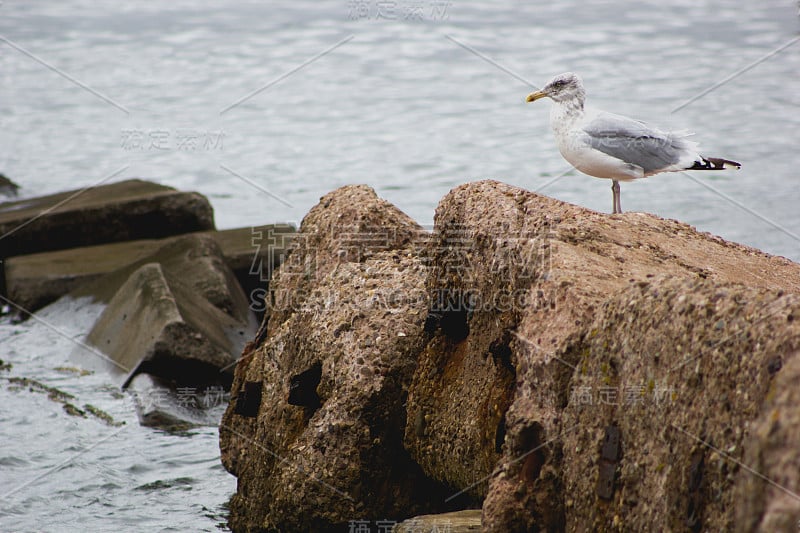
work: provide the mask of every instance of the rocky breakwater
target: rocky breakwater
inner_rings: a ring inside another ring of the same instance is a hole
[[[209,396],[219,400],[231,386],[234,363],[248,340],[255,335],[258,322],[256,315],[272,269],[280,262],[294,227],[274,226],[215,231],[212,209],[205,196],[139,180],[126,181],[82,190],[0,204],[1,306],[21,320],[35,315],[39,308],[61,298],[104,305],[101,315],[70,355],[72,365],[109,372],[120,386],[134,393],[142,424],[151,425],[217,424],[221,409],[211,413],[205,408]]]
[[[237,365],[231,399],[220,430],[223,464],[240,480],[231,504],[231,526],[238,531],[334,530],[350,525],[376,531],[384,524],[416,515],[480,507],[485,531],[676,530],[776,530],[795,526],[800,518],[800,440],[796,383],[800,345],[800,265],[700,232],[685,224],[635,212],[610,217],[490,180],[457,187],[439,202],[431,235],[365,187],[347,187],[326,195],[304,220],[299,238],[271,287],[273,308],[258,337]]]

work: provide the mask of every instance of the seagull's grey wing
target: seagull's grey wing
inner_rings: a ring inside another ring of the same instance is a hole
[[[646,174],[664,169],[677,163],[692,153],[692,143],[684,139],[685,135],[661,132],[640,121],[609,113],[601,113],[585,124],[582,130],[587,134],[586,141],[593,148],[625,162],[634,164],[642,168]]]

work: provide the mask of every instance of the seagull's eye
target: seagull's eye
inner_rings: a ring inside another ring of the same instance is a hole
[[[564,80],[557,80],[552,83],[552,87],[557,88],[561,88],[565,86],[566,85],[566,81]]]

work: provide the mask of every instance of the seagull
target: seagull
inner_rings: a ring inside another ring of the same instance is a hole
[[[564,158],[578,170],[588,175],[612,180],[613,204],[613,214],[621,213],[620,192],[619,182],[644,178],[658,173],[691,170],[721,170],[731,168],[742,168],[739,163],[725,159],[705,157],[697,153],[698,143],[686,139],[692,134],[685,131],[665,132],[650,126],[643,122],[623,116],[597,110],[584,109],[586,95],[580,76],[567,72],[554,77],[542,89],[527,96],[526,101],[531,102],[548,96],[554,103],[551,109],[550,122],[559,150]]]

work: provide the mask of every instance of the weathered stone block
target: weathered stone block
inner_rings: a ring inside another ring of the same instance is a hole
[[[132,273],[145,264],[156,263],[161,265],[166,279],[173,289],[183,287],[185,291],[195,294],[203,298],[223,312],[244,324],[250,324],[253,320],[248,301],[215,240],[210,234],[191,234],[168,240],[154,252],[124,266],[94,281],[80,286],[70,293],[71,297],[91,296],[95,301],[109,302]]]
[[[192,384],[222,383],[227,380],[220,369],[231,366],[236,361],[234,337],[237,333],[244,339],[246,330],[229,316],[183,285],[170,285],[159,263],[147,263],[134,271],[113,297],[86,338],[86,343],[102,351],[109,358],[105,361],[107,367],[120,377],[121,383],[124,387],[137,372],[147,372],[183,385]],[[85,364],[99,361],[98,357],[81,349],[75,354]]]
[[[136,179],[111,184],[0,204],[0,258],[128,240],[161,238],[191,232],[214,229],[213,211],[207,199],[198,193],[177,191],[172,188]]]
[[[190,235],[170,241],[154,253],[87,285],[78,288],[69,295],[74,298],[88,297],[109,303],[87,337],[87,343],[98,348],[114,362],[112,366],[122,370],[121,382],[125,385],[136,372],[145,371],[178,384],[195,385],[218,383],[229,385],[233,371],[232,365],[246,343],[255,334],[256,324],[245,296],[226,263],[215,240],[210,235]],[[79,351],[82,364],[98,363],[96,354]]]
[[[52,302],[80,286],[133,263],[138,263],[180,236],[166,239],[152,240],[139,240],[62,250],[13,257],[5,260],[5,275],[8,298],[18,306],[28,312],[34,311]],[[263,299],[272,270],[278,266],[285,255],[295,229],[290,225],[267,225],[219,231],[205,232],[190,235],[207,235],[216,241],[227,264],[233,272],[254,307],[263,313]]]
[[[386,518],[443,509],[446,489],[424,477],[402,447],[402,434],[405,423],[404,400],[417,354],[423,343],[428,304],[424,289],[424,268],[413,246],[421,228],[393,206],[378,198],[369,187],[351,185],[328,194],[306,215],[289,256],[274,277],[270,289],[275,296],[264,343],[244,355],[237,367],[231,403],[219,429],[223,465],[238,477],[239,490],[231,502],[231,525],[237,530],[325,531],[346,529],[349,521],[362,517]]]
[[[571,393],[587,373],[602,382],[601,368],[612,374],[627,364],[640,364],[627,350],[638,336],[663,344],[662,365],[678,364],[682,349],[704,345],[702,337],[684,344],[685,329],[694,323],[709,327],[734,316],[714,307],[688,321],[673,313],[634,319],[622,307],[600,327],[592,324],[603,306],[629,287],[652,283],[655,276],[685,282],[684,299],[701,289],[690,284],[705,282],[711,291],[730,282],[751,286],[763,301],[775,300],[779,291],[800,291],[800,265],[704,234],[686,225],[637,212],[609,217],[493,181],[466,184],[451,191],[437,207],[427,290],[434,304],[429,324],[434,335],[421,354],[409,393],[405,446],[429,476],[484,500],[484,527],[491,531],[579,529],[587,516],[575,509],[609,509],[608,505],[588,502],[611,500],[611,509],[622,517],[634,512],[618,502],[619,492],[605,486],[600,478],[627,466],[626,442],[645,443],[647,438],[626,426],[621,431],[623,455],[619,463],[608,459],[605,472],[600,464],[603,435],[626,415],[604,416],[600,410],[590,411],[575,431],[588,431],[592,438],[567,450],[570,412],[581,399]],[[620,354],[604,368],[595,351],[581,360],[581,339],[597,328],[619,342],[608,352]],[[674,420],[694,417],[687,390],[681,409],[672,410]],[[663,458],[668,462],[691,464],[678,445],[675,455]],[[658,493],[643,488],[634,499],[640,506]],[[759,385],[748,378],[743,385],[753,399],[759,397]],[[647,334],[658,324],[672,324],[669,334]],[[632,425],[644,418],[665,421],[648,413],[627,419]],[[705,393],[724,395],[723,379]],[[613,513],[598,521],[600,529],[612,527]],[[636,527],[659,527],[643,517]],[[647,377],[660,382],[662,369]],[[726,379],[736,380],[734,371]]]

